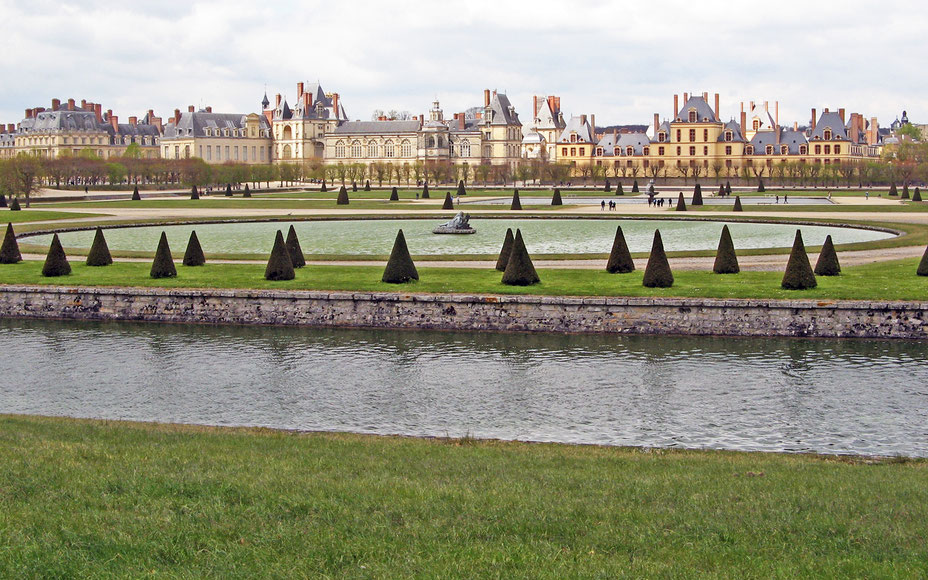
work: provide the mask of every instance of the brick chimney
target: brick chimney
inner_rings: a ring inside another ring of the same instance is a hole
[[[814,131],[816,127],[817,121],[817,112],[815,108],[811,108],[811,130]]]
[[[674,94],[674,98],[673,117],[674,119],[677,118],[679,110],[679,96],[676,94]]]
[[[114,132],[119,132],[118,121],[118,116],[112,115],[110,115],[109,118],[111,124],[113,128]]]
[[[94,104],[93,107],[96,118],[98,123],[102,123],[103,122],[102,117],[102,104]]]
[[[33,109],[29,108],[30,109],[25,109],[25,118],[30,119],[33,117]]]
[[[778,101],[775,101],[775,123],[777,127],[778,129],[779,127],[779,108]]]
[[[75,110],[75,99],[71,98],[69,98],[67,102],[67,109],[71,111]]]
[[[538,107],[538,97],[534,95],[533,96],[533,118],[537,117],[538,115],[539,108]]]
[[[742,137],[746,139],[746,125],[747,115],[746,111],[742,110],[740,116],[740,125]]]
[[[281,104],[281,94],[277,93],[275,97],[275,108],[279,108]]]
[[[659,114],[654,112],[653,125],[654,126],[653,137],[656,139],[660,124],[659,119]]]
[[[81,109],[84,110],[88,110],[87,107],[87,101],[84,99],[82,99],[81,102]]]
[[[719,113],[720,115],[719,98],[719,94],[715,93],[714,97],[715,101],[714,111],[715,115],[717,121],[720,120]]]
[[[338,120],[340,115],[339,106],[339,94],[337,93],[333,93],[333,107],[336,120],[337,118]]]
[[[465,128],[465,114],[466,113],[462,112],[458,114],[458,126],[459,130],[464,130]]]
[[[843,124],[846,124],[845,116],[847,111],[843,108],[839,108],[839,115]]]
[[[484,107],[489,107],[490,103],[490,90],[485,88],[484,93]]]
[[[303,96],[305,105],[305,108],[311,108],[313,104],[313,97],[312,93],[304,92]]]
[[[703,92],[703,99],[708,105],[708,92]]]
[[[188,112],[193,113],[195,112],[195,106],[193,105],[189,105],[188,108]]]
[[[205,109],[206,113],[212,113],[212,107],[210,106],[206,106]]]
[[[298,82],[297,85],[297,100],[301,99],[304,92],[304,83],[302,82]]]
[[[51,110],[53,111],[57,111],[60,109],[60,105],[61,103],[60,99],[54,98],[51,103]]]
[[[684,92],[683,97],[683,101],[684,107],[689,98],[689,93],[685,92]]]
[[[138,124],[138,117],[134,116],[131,116],[127,119],[129,120],[129,124],[133,126],[137,126]]]
[[[175,108],[174,113],[173,121],[175,125],[178,125],[181,118],[181,114],[180,109],[176,109]]]
[[[591,114],[590,116],[591,132],[591,139],[596,142],[596,131],[595,114]]]

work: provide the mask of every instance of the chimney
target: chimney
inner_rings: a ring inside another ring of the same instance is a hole
[[[194,113],[195,111],[195,106],[193,105],[189,105],[188,108],[188,112],[190,113]]]
[[[25,118],[29,119],[33,117],[33,110],[31,109],[25,109]]]
[[[310,109],[311,107],[311,97],[310,93],[303,92],[305,93],[302,94],[303,106],[304,111]]]
[[[683,103],[685,107],[685,105],[689,99],[689,94],[686,92],[684,92],[683,97]]]
[[[677,118],[679,110],[679,96],[676,94],[674,94],[674,101],[673,114],[672,116],[674,119]]]
[[[490,90],[485,88],[484,93],[484,107],[489,107],[490,103]]]
[[[590,116],[591,132],[591,137],[594,141],[596,140],[595,133],[596,127],[595,118],[595,114],[591,114]]]
[[[277,93],[275,97],[275,108],[279,108],[281,103],[281,94]]]
[[[73,111],[75,108],[75,99],[71,98],[69,98],[67,102],[67,106],[68,110]]]
[[[533,119],[538,116],[538,97],[534,95],[533,96]]]
[[[412,120],[414,121],[418,121],[419,120],[418,116],[413,116]]]
[[[163,134],[162,119],[159,117],[155,117],[150,114],[149,117],[149,124],[155,126],[160,134]]]
[[[133,126],[137,126],[138,122],[138,118],[135,116],[131,116],[127,119],[129,120],[129,124]]]
[[[304,92],[304,83],[302,82],[298,82],[297,85],[297,99],[301,99]]]
[[[464,130],[465,128],[465,113],[463,112],[458,114],[458,126],[459,130]]]
[[[708,92],[703,92],[703,99],[708,105]]]
[[[752,99],[749,103],[749,111],[752,113],[755,108],[755,103]]]
[[[794,125],[793,130],[796,132],[798,132],[798,121],[794,121]]]
[[[587,115],[585,114],[581,114],[580,117],[580,122],[581,126],[587,123]]]
[[[829,114],[829,107],[828,109],[827,107],[823,109],[823,113],[827,114],[828,112]]]
[[[7,132],[11,133],[15,132],[16,127],[14,126],[16,125],[11,123],[7,125]]]
[[[110,115],[109,118],[111,124],[113,128],[114,132],[118,133],[119,132],[118,121],[118,116],[112,115]]]
[[[208,113],[212,113],[212,107],[210,106],[206,106],[205,109],[206,112]]]
[[[814,131],[816,127],[817,121],[816,109],[812,107],[811,112],[811,130]]]
[[[740,121],[741,131],[742,137],[746,138],[746,124],[747,114],[743,109],[741,112],[741,117]]]
[[[719,105],[719,94],[715,92],[714,98],[715,96],[715,105],[714,109],[716,120],[719,121],[720,119],[719,114],[720,110]]]
[[[93,108],[94,108],[95,115],[98,123],[102,123],[102,104],[94,104]]]
[[[876,117],[871,117],[870,128],[870,138],[867,143],[870,145],[876,145],[878,142],[879,129],[879,125]]]
[[[339,93],[333,93],[333,107],[336,120],[340,118],[339,99]]]
[[[60,105],[61,103],[60,99],[54,98],[51,103],[52,107],[51,108],[52,111],[57,111],[60,109]]]
[[[846,122],[845,119],[846,110],[843,108],[839,108],[839,115],[843,124],[847,123]]]
[[[659,128],[660,123],[659,120],[659,115],[658,113],[654,113],[654,128],[653,137],[656,139]]]
[[[778,105],[778,101],[775,101],[775,122],[777,127],[779,127],[779,115],[778,111],[779,109]]]
[[[175,126],[176,125],[180,123],[179,122],[181,118],[181,114],[179,109],[175,109],[174,112],[174,117],[173,117]]]
[[[84,99],[82,99],[81,102],[81,110],[87,110],[87,101]]]

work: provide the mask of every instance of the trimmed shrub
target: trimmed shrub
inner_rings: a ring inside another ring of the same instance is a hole
[[[919,264],[917,271],[917,276],[928,276],[928,246],[926,249]]]
[[[757,191],[762,193],[765,192],[765,187],[762,179],[758,179],[758,186]]]
[[[277,230],[274,243],[266,268],[264,276],[266,280],[275,281],[280,281],[291,280],[295,278],[295,271],[287,248],[281,230]]]
[[[713,272],[717,274],[738,274],[740,270],[735,250],[728,226],[724,225],[722,229],[716,257],[713,268]]]
[[[697,183],[694,188],[694,191],[692,201],[692,206],[700,206],[704,205],[703,200],[701,188],[700,184]]]
[[[134,186],[133,192],[131,198],[132,201],[140,201],[141,199],[139,191],[138,186]]]
[[[505,271],[510,256],[512,251],[512,247],[514,240],[513,232],[511,228],[507,228],[503,243],[495,268],[499,271]]]
[[[604,188],[604,192],[611,192],[611,190],[612,190],[610,181],[607,178],[605,181]]]
[[[624,195],[624,192],[623,187],[621,182],[618,182],[616,188],[616,194],[617,196],[622,195]]]
[[[227,184],[225,195],[227,197],[232,197],[233,195],[231,184]]]
[[[685,202],[684,197],[682,192],[680,192],[678,198],[677,204],[675,210],[676,211],[686,211],[687,209]]]
[[[446,192],[446,195],[442,207],[443,210],[453,210],[454,206],[453,199],[450,192]]]
[[[643,279],[643,286],[653,288],[667,288],[673,285],[674,279],[663,247],[662,240],[659,230],[655,230],[652,246]]]
[[[898,192],[894,181],[891,185],[888,196],[898,196]]]
[[[325,179],[323,179],[322,182],[320,190],[322,192],[326,192],[328,191]]]
[[[197,236],[195,230],[192,229],[182,262],[184,266],[189,266],[193,267],[197,266],[201,266],[205,264],[205,256],[203,252]]]
[[[364,191],[371,191],[371,186],[370,181],[368,178],[365,182],[364,189]]]
[[[637,180],[634,180],[631,192],[634,193],[639,193],[639,186]]]
[[[200,199],[200,195],[196,186],[197,185],[193,185],[191,191],[191,195],[190,199],[192,200],[196,200]]]
[[[919,187],[916,187],[913,194],[912,199],[913,202],[921,202],[922,200]]]
[[[397,234],[391,254],[382,277],[382,282],[389,283],[406,283],[412,280],[419,280],[419,276],[408,249],[402,229],[400,229]]]
[[[801,231],[797,229],[797,231],[781,285],[784,289],[793,290],[799,290],[815,288],[817,286],[817,282],[806,252],[801,235]]]
[[[606,271],[610,273],[629,273],[635,270],[635,266],[625,239],[621,226],[617,226],[614,242],[606,266]]]
[[[555,188],[552,198],[551,205],[554,206],[559,206],[563,205],[563,204],[560,192],[558,188]]]
[[[389,198],[389,201],[399,201],[398,191],[396,187],[392,187],[391,194]]]
[[[46,277],[54,277],[67,275],[71,273],[71,268],[60,242],[57,234],[54,234],[42,271],[42,275]]]
[[[504,271],[501,282],[506,285],[527,286],[535,284],[540,281],[524,243],[520,230],[517,229],[508,262]]]
[[[18,245],[13,228],[11,223],[9,223],[0,249],[0,264],[13,264],[22,261],[22,257]]]
[[[428,199],[430,198],[428,185],[426,181],[423,185],[423,188],[421,196],[422,199]]]
[[[352,192],[357,192],[358,190],[356,181],[353,181],[352,184]]]
[[[735,201],[733,208],[733,211],[738,212],[742,212],[743,210],[742,204],[740,200],[740,196],[736,196]]]
[[[724,185],[720,185],[719,190],[717,195],[722,198],[725,194],[725,189]]]
[[[10,205],[10,211],[21,211],[21,207],[19,202],[18,197],[13,197],[12,201]]]
[[[463,180],[459,180],[459,182],[457,188],[457,195],[459,196],[466,195],[466,191],[465,186]]]
[[[904,184],[902,193],[901,198],[902,199],[909,199],[910,197],[908,186],[907,184]]]
[[[103,233],[102,228],[98,227],[96,230],[94,239],[90,250],[87,256],[86,263],[87,266],[107,266],[113,263],[113,260]]]
[[[519,193],[518,189],[514,189],[510,210],[522,210],[522,206],[520,200]]]
[[[340,187],[336,202],[337,205],[349,205],[349,199],[346,187],[344,185]]]
[[[158,279],[161,278],[176,277],[177,274],[165,232],[162,232],[150,273],[150,277]]]
[[[6,194],[0,193],[0,208],[4,208],[8,207],[7,200],[5,195]]]
[[[285,242],[290,256],[291,262],[294,268],[301,268],[305,266],[306,262],[294,226],[291,224],[289,228],[287,237]]]
[[[828,235],[826,238],[814,269],[814,274],[820,276],[835,276],[839,275],[841,270],[836,252],[834,246],[831,235]]]
[[[725,187],[725,191],[726,195],[731,195],[732,191],[731,184],[730,186],[730,181],[726,181]]]
[[[246,182],[244,190],[243,197],[248,198],[252,197],[249,186]]]

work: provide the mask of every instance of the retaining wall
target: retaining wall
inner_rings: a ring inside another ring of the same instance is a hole
[[[167,289],[19,286],[0,286],[0,317],[171,322],[178,323],[296,325],[335,327],[402,328],[482,331],[534,331],[580,333],[662,334],[928,339],[928,302],[902,302],[646,298],[565,297],[288,291]]]

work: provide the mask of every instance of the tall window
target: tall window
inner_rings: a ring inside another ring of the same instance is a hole
[[[725,154],[726,156],[730,156],[732,153],[732,147],[730,146],[726,146],[725,149]]]
[[[648,156],[650,153],[650,148],[648,147],[644,147],[643,150],[643,155]]]
[[[335,146],[335,156],[338,158],[345,158],[345,145],[343,141],[338,141]]]
[[[689,111],[688,119],[689,117],[689,122],[696,122],[697,120],[697,114],[695,110],[694,110]]]
[[[703,141],[708,141],[709,139],[709,134],[708,129],[704,129],[703,134]]]
[[[829,142],[832,138],[832,132],[830,129],[826,129],[823,133],[823,139]]]
[[[471,157],[471,145],[468,139],[465,139],[460,142],[459,150],[460,148],[460,156],[465,157]]]
[[[377,145],[374,141],[370,141],[367,146],[367,158],[376,158],[378,155],[378,149]]]
[[[395,151],[394,144],[392,140],[388,140],[384,145],[383,149],[384,151],[384,157],[389,158],[393,158],[395,155]]]
[[[691,156],[695,156],[696,154],[696,147],[694,146],[690,146],[689,149],[689,155]]]
[[[814,151],[815,155],[820,155],[821,153],[821,145],[817,144],[816,144],[814,148]]]
[[[726,131],[724,135],[724,140],[730,143],[733,139],[733,135],[732,131]]]
[[[836,154],[840,154],[841,150],[841,146],[836,144],[835,146],[834,144],[834,153]]]
[[[407,140],[403,140],[401,143],[401,156],[405,158],[412,157],[412,150],[411,143]]]
[[[696,140],[696,130],[694,129],[690,129],[688,133],[689,133],[689,141],[691,142],[695,142]]]
[[[626,148],[626,155],[628,156],[632,156],[634,155],[634,151],[633,147],[629,146],[627,147]]]
[[[360,158],[362,153],[362,147],[360,141],[355,141],[351,143],[350,154],[351,158]]]
[[[658,133],[658,142],[662,142],[661,143],[666,141],[666,133],[662,131]]]

